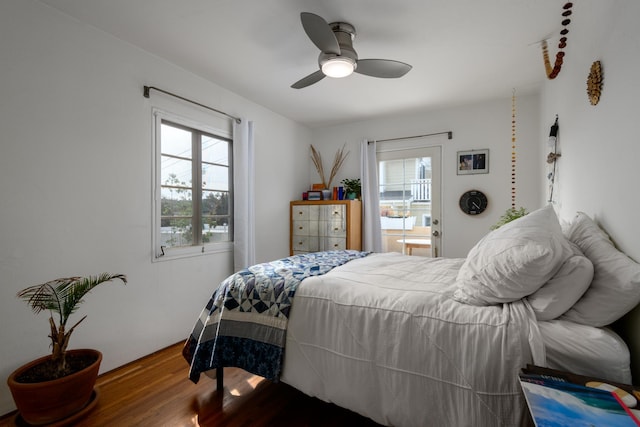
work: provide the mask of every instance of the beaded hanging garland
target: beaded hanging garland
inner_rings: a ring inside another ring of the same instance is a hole
[[[556,54],[555,62],[553,68],[551,65],[548,52],[548,48],[546,40],[542,41],[542,50],[546,74],[549,79],[555,79],[560,72],[565,54],[563,50],[567,44],[568,26],[572,20],[568,17],[571,16],[573,3],[567,2],[563,7],[562,15],[563,19],[562,24],[563,28],[560,32],[561,37],[558,46],[559,50]]]
[[[515,209],[516,203],[516,101],[515,88],[512,95],[512,139],[511,137],[512,144],[511,167],[511,203],[512,209]]]

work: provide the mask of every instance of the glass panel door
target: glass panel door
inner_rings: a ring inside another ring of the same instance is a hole
[[[382,252],[400,252],[408,255],[432,257],[437,256],[438,239],[440,227],[439,203],[440,197],[440,147],[428,147],[415,149],[390,151],[378,154],[378,167],[380,206],[380,216],[382,236]]]

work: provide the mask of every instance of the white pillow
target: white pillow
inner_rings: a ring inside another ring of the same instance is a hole
[[[602,378],[624,384],[631,384],[631,359],[628,346],[621,337],[609,328],[596,328],[564,320],[557,319],[551,321],[539,322],[538,324],[545,347],[546,359],[546,367],[570,372],[594,378]]]
[[[549,205],[517,219],[489,233],[471,249],[457,276],[456,282],[457,288],[452,297],[457,301],[474,305],[489,305],[514,301],[532,294],[556,274],[561,266],[573,253],[563,234],[553,207]]]
[[[567,231],[567,237],[578,246],[585,256],[590,259],[594,267],[594,277],[592,283],[585,293],[571,309],[560,318],[583,324],[598,327],[608,325],[617,320],[637,305],[640,301],[640,265],[615,248],[608,235],[595,224],[586,214],[579,212],[577,216]]]
[[[571,308],[580,298],[585,292],[591,283],[594,272],[593,263],[583,255],[579,248],[575,244],[571,243],[571,247],[573,251],[573,255],[564,262],[556,275],[539,289],[527,297],[527,299],[535,312],[537,320],[551,320],[557,318]]]

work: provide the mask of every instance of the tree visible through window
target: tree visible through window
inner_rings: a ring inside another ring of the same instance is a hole
[[[160,246],[168,248],[177,247],[202,246],[210,243],[231,241],[233,234],[231,203],[232,198],[231,143],[229,139],[163,119],[160,126]]]

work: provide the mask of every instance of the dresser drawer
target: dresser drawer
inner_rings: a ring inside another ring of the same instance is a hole
[[[323,249],[321,250],[342,250],[346,249],[346,239],[344,238],[337,238],[329,237],[325,239],[325,244]]]
[[[345,221],[340,219],[334,220],[336,219],[326,222],[326,229],[324,235],[331,237],[342,237],[346,236],[346,225]]]
[[[319,224],[318,221],[297,220],[293,222],[293,227],[292,231],[294,236],[318,236],[318,228]]]
[[[327,220],[341,220],[345,218],[346,217],[345,213],[346,207],[343,205],[331,205],[326,207],[327,209],[327,213],[328,215]]]
[[[292,247],[294,252],[316,252],[320,250],[319,238],[316,236],[294,236],[292,242]]]
[[[309,219],[309,214],[310,208],[311,206],[298,205],[296,206],[292,206],[291,209],[291,217],[294,222],[297,221],[304,220],[308,221]]]

